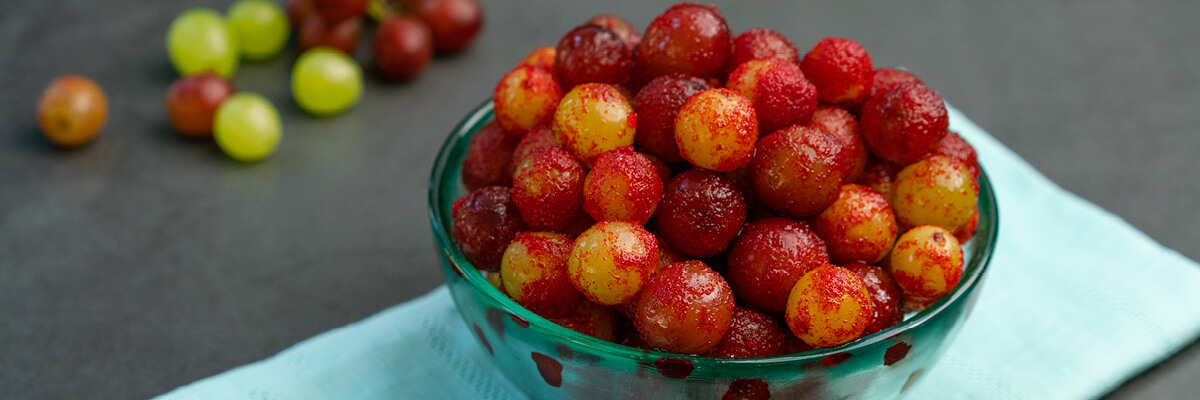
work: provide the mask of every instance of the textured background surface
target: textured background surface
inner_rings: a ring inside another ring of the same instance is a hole
[[[162,45],[171,19],[186,7],[205,5],[224,11],[231,1],[0,1],[0,284],[0,398],[144,398],[273,354],[307,337],[358,320],[440,285],[424,199],[430,163],[444,136],[465,112],[489,95],[497,79],[535,46],[554,44],[563,33],[597,13],[620,14],[641,28],[672,2],[612,1],[583,3],[486,1],[485,32],[466,54],[436,59],[418,80],[403,84],[384,83],[370,75],[362,103],[343,115],[323,120],[306,116],[291,102],[287,84],[294,49],[264,63],[242,64],[233,80],[239,89],[259,92],[273,101],[284,116],[285,136],[275,156],[257,165],[230,162],[212,143],[180,140],[166,122],[161,99],[175,76]],[[862,42],[878,65],[907,66],[957,107],[1063,187],[1119,215],[1169,247],[1200,260],[1200,214],[1193,211],[1200,191],[1199,134],[1200,38],[1200,3],[1177,1],[1147,5],[1128,2],[922,2],[866,8],[849,4],[807,4],[785,1],[742,4],[718,2],[735,33],[757,26],[779,30],[806,50],[822,36],[845,36]],[[79,151],[56,151],[36,131],[34,108],[41,91],[54,77],[67,73],[87,74],[104,86],[110,105],[109,122],[97,142]],[[1187,398],[1200,389],[1200,345],[1196,344],[1117,390],[1115,398]],[[356,58],[369,61],[365,38]]]

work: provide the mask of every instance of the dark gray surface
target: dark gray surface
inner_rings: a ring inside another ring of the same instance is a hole
[[[424,204],[427,176],[434,152],[457,119],[491,93],[497,79],[535,46],[554,44],[565,31],[597,13],[617,13],[641,28],[671,2],[599,1],[575,4],[486,1],[487,21],[482,38],[466,54],[436,60],[418,81],[388,85],[370,77],[362,103],[345,114],[324,120],[304,116],[291,101],[287,87],[294,49],[266,63],[242,64],[233,80],[239,89],[259,92],[273,101],[284,116],[285,134],[276,156],[256,165],[240,165],[226,159],[212,143],[180,140],[167,125],[161,99],[175,76],[163,49],[166,28],[177,13],[190,6],[209,5],[224,10],[231,1],[0,1],[0,398],[144,398],[270,355],[310,336],[357,320],[440,285]],[[1200,215],[1194,211],[1200,188],[1197,94],[1200,90],[1200,4],[1193,2],[1025,2],[928,3],[863,7],[846,4],[793,4],[790,0],[740,6],[730,1],[719,4],[736,32],[759,26],[780,30],[805,50],[823,35],[855,38],[867,47],[877,65],[904,65],[919,74],[931,87],[1063,187],[1114,212],[1159,241],[1193,259],[1200,258]],[[110,103],[109,123],[97,142],[79,151],[57,151],[36,132],[34,108],[41,91],[54,77],[66,73],[88,74],[104,87]],[[1200,390],[1200,345],[1196,345],[1117,390],[1113,398],[1186,399]]]

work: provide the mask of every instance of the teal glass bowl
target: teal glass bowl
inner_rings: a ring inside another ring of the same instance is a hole
[[[452,241],[452,202],[467,193],[459,178],[470,137],[494,116],[490,100],[471,111],[453,131],[440,150],[433,167],[429,190],[430,219],[447,285],[464,320],[499,371],[532,399],[740,399],[791,398],[870,399],[895,398],[908,389],[936,362],[956,334],[973,307],[997,238],[998,218],[995,196],[985,172],[979,179],[979,220],[976,234],[964,247],[966,266],[956,290],[896,326],[837,347],[779,356],[752,358],[713,358],[642,350],[593,338],[557,325],[521,307],[492,286],[463,256]]]

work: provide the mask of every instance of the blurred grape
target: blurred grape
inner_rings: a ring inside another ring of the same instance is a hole
[[[274,56],[283,48],[287,41],[289,30],[288,20],[281,7],[272,1],[264,0],[240,0],[232,5],[228,12],[228,23],[238,42],[242,55],[251,60],[263,60]]]
[[[294,66],[292,76],[292,91],[296,102],[301,108],[314,115],[327,116],[339,113],[353,106],[358,100],[362,92],[363,80],[360,67],[346,54],[328,48],[318,47],[301,55]]]
[[[280,141],[282,130],[279,114],[273,105],[262,96],[252,93],[239,93],[230,97],[218,108],[214,124],[214,138],[221,149],[233,159],[244,162],[254,162],[265,158],[272,154]]]
[[[98,85],[90,79],[76,75],[66,75],[54,80],[45,90],[40,100],[37,110],[37,117],[39,126],[46,137],[59,146],[74,147],[88,143],[98,134],[106,119],[107,109],[106,96]]]
[[[181,75],[188,76],[208,72],[212,72],[227,78],[231,76],[237,67],[239,53],[236,38],[227,27],[221,16],[215,11],[205,8],[193,8],[182,13],[173,21],[169,29],[167,39],[167,47],[170,58],[175,68]]]

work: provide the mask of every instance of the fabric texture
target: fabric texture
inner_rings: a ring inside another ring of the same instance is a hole
[[[1000,211],[1000,236],[978,304],[943,357],[909,393],[908,398],[1072,399],[1099,396],[1194,340],[1200,331],[1200,265],[1159,244],[1115,216],[1057,186],[959,112],[950,107],[951,127],[976,148],[980,162],[992,180]],[[205,399],[440,399],[444,398],[517,399],[525,398],[492,364],[458,314],[445,286],[423,296],[393,307],[364,320],[311,338],[270,358],[184,386],[158,398],[168,400]]]

